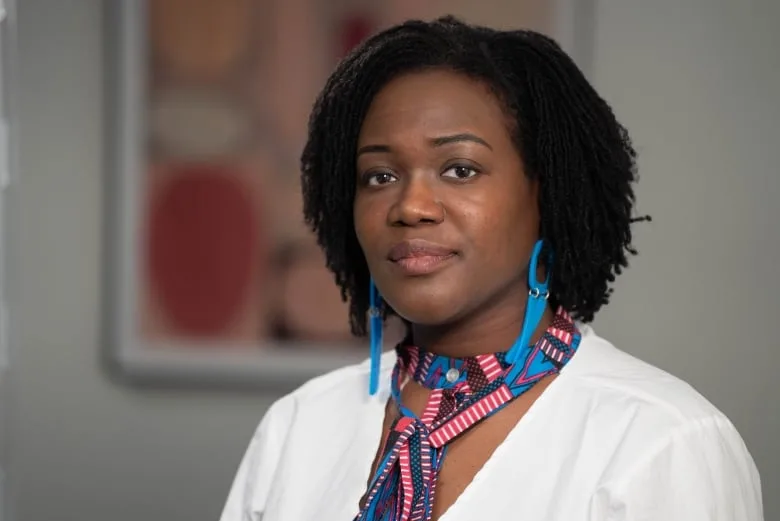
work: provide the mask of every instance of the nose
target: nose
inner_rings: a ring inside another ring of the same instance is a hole
[[[446,214],[443,204],[437,196],[435,189],[428,180],[421,176],[412,176],[406,180],[403,190],[398,191],[398,199],[393,205],[388,215],[391,226],[417,226],[423,224],[437,224],[442,222]]]

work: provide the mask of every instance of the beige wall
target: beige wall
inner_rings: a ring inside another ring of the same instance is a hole
[[[642,159],[641,210],[655,214],[655,223],[638,227],[637,244],[643,252],[620,283],[614,303],[596,325],[617,344],[688,379],[734,419],[758,461],[763,476],[769,521],[780,521],[780,457],[772,443],[780,437],[778,366],[780,359],[773,321],[780,306],[780,282],[773,268],[779,265],[780,180],[774,158],[780,144],[774,124],[780,117],[776,95],[780,90],[780,64],[774,52],[780,45],[773,26],[780,23],[775,0],[757,0],[741,6],[731,0],[599,0],[593,74],[595,82],[633,132]],[[21,162],[22,180],[15,193],[14,280],[20,292],[15,323],[20,340],[13,367],[11,478],[18,521],[61,520],[153,521],[215,519],[246,441],[272,397],[230,394],[140,391],[109,383],[98,364],[104,148],[101,0],[26,0],[20,3]]]

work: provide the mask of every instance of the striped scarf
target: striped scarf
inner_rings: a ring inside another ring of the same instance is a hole
[[[393,423],[381,450],[382,454],[363,506],[355,521],[430,521],[432,513],[438,475],[450,442],[478,423],[494,414],[546,377],[558,373],[574,354],[579,344],[580,335],[573,321],[563,309],[559,309],[548,329],[534,345],[526,346],[514,365],[506,362],[506,353],[486,354],[460,359],[456,359],[434,354],[405,343],[397,345],[398,360],[392,374],[392,396],[400,415]],[[400,399],[401,384],[407,377],[431,390],[426,406],[419,417],[403,406]]]

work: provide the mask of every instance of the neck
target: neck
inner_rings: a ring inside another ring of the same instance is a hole
[[[518,305],[504,306],[500,309],[489,310],[445,325],[430,326],[422,325],[412,325],[412,340],[415,345],[424,350],[453,358],[462,358],[483,354],[507,351],[514,343],[521,333],[525,312],[525,301]],[[545,312],[531,337],[531,342],[535,344],[549,326],[553,317],[553,310],[548,306]]]

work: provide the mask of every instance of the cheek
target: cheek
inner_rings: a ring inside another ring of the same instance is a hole
[[[357,238],[365,257],[370,261],[373,252],[376,248],[377,239],[380,235],[380,227],[383,221],[378,210],[378,205],[374,204],[369,204],[365,199],[357,198],[353,207],[353,224]]]
[[[473,218],[469,221],[478,250],[484,255],[484,262],[498,272],[513,271],[520,267],[525,268],[533,245],[538,238],[539,222],[538,205],[532,197],[518,197],[518,189],[513,192],[507,191],[493,199],[490,212],[480,215],[475,212]],[[514,197],[506,196],[511,193]]]

